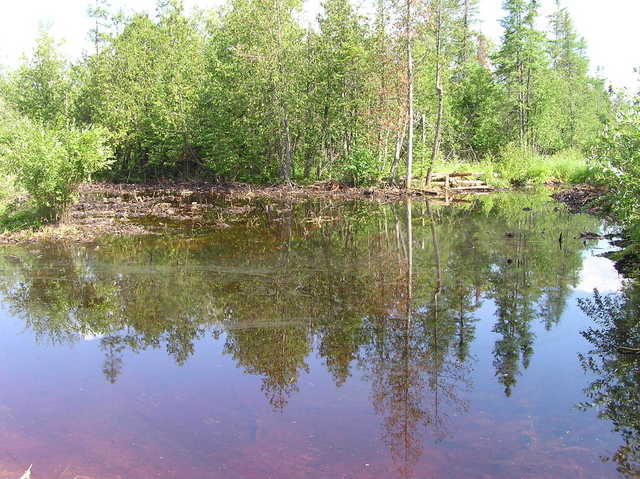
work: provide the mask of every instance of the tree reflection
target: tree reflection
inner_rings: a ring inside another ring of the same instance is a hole
[[[121,338],[117,336],[108,335],[100,340],[100,349],[105,353],[105,357],[102,370],[105,377],[110,384],[115,384],[119,375],[121,374],[123,366],[123,361],[122,357],[123,353],[126,349],[126,345],[122,343]]]
[[[404,229],[399,215],[395,215],[395,231],[404,244],[399,244],[397,270],[404,272],[398,275],[398,290],[403,290],[402,299],[387,316],[374,317],[370,344],[365,346],[361,362],[371,381],[373,402],[376,413],[382,418],[383,439],[388,446],[394,463],[401,477],[413,477],[413,471],[423,453],[425,433],[432,432],[437,442],[447,436],[447,416],[451,411],[462,412],[467,406],[457,393],[468,385],[468,367],[456,357],[457,323],[441,297],[446,298],[444,286],[445,278],[435,218],[430,204],[427,204],[425,219],[429,225],[417,237],[414,233],[412,203],[406,202]],[[431,266],[423,270],[414,269],[414,244],[431,246],[419,251],[419,264],[424,265],[428,257],[423,254],[428,250]],[[428,235],[430,242],[423,241],[422,234]],[[414,285],[417,276],[423,279]]]
[[[308,332],[302,327],[288,328],[264,328],[232,330],[228,332],[225,347],[225,353],[230,354],[244,370],[248,374],[260,376],[262,380],[261,389],[269,402],[275,409],[280,410],[285,407],[291,394],[298,391],[298,383],[301,373],[309,373],[309,368],[305,361],[311,350]]]
[[[480,307],[485,300],[491,301],[496,314],[493,329],[498,336],[493,349],[494,369],[508,396],[534,356],[532,323],[539,320],[551,329],[559,320],[572,284],[578,279],[584,244],[567,240],[560,251],[556,238],[562,230],[566,239],[593,228],[596,220],[581,216],[567,217],[541,198],[506,195],[485,198],[462,209],[422,202],[388,205],[368,203],[339,204],[316,201],[299,205],[281,204],[253,212],[246,221],[202,237],[187,238],[167,236],[106,241],[97,249],[49,245],[37,251],[15,248],[0,255],[0,290],[5,301],[39,340],[60,344],[98,338],[104,357],[102,372],[109,383],[115,384],[125,368],[124,355],[161,348],[181,366],[196,352],[199,341],[224,338],[224,350],[246,374],[257,376],[266,399],[276,410],[283,410],[309,370],[308,358],[315,350],[338,388],[348,381],[354,368],[362,369],[370,382],[375,410],[381,419],[383,435],[401,475],[410,478],[429,434],[437,441],[449,436],[448,416],[465,411],[464,397],[476,359],[470,354]]]
[[[597,376],[585,391],[588,400],[580,405],[584,409],[595,408],[600,418],[611,421],[615,431],[621,435],[623,443],[612,457],[604,459],[616,462],[618,472],[627,477],[640,477],[640,301],[640,290],[637,284],[628,284],[620,294],[604,296],[595,290],[592,298],[578,301],[580,308],[595,322],[595,326],[588,329],[582,333],[594,348],[584,355],[580,355],[581,364],[585,370]]]

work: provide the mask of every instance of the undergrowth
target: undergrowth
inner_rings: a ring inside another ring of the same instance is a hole
[[[504,149],[498,157],[487,157],[479,162],[466,162],[455,160],[444,163],[437,171],[445,173],[459,171],[465,171],[483,174],[484,179],[489,185],[500,187],[553,184],[601,183],[601,172],[600,168],[590,163],[581,152],[569,150],[550,155],[543,155],[530,150],[511,145]]]
[[[12,179],[7,176],[0,178],[0,233],[17,231],[22,230],[29,230],[33,231],[40,228],[46,223],[43,214],[30,200],[27,194],[16,187]]]

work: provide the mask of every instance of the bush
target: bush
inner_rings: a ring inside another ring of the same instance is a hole
[[[380,172],[376,156],[373,152],[363,148],[356,148],[349,157],[345,159],[342,168],[343,181],[354,186],[368,186],[377,183],[380,179]]]
[[[53,219],[58,218],[63,209],[72,202],[74,191],[79,183],[90,180],[93,174],[109,165],[111,154],[106,144],[108,136],[106,131],[100,128],[80,129],[72,127],[59,128],[49,127],[24,119],[17,119],[13,117],[0,123],[0,169],[5,175],[13,177],[17,185],[29,193],[37,208],[43,216]]]
[[[604,135],[600,139],[596,149],[596,157],[603,171],[605,180],[610,189],[609,198],[614,215],[628,227],[634,226],[634,230],[640,230],[640,191],[640,98],[637,103],[621,114],[618,122]]]

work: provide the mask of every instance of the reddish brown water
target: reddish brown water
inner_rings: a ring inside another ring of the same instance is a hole
[[[590,296],[592,287],[614,291],[619,281],[609,261],[592,256],[599,244],[573,239],[578,233],[599,228],[592,218],[568,215],[532,197],[511,197],[469,210],[437,209],[420,204],[385,207],[311,204],[289,209],[283,206],[275,221],[254,211],[224,230],[200,235],[117,240],[94,247],[37,247],[0,251],[0,478],[18,478],[31,463],[35,479],[252,478],[615,478],[617,465],[602,459],[613,456],[622,442],[609,422],[577,407],[594,377],[583,370],[577,355],[590,349],[579,333],[591,324],[576,304],[576,298]],[[560,247],[556,238],[562,230],[569,239]]]

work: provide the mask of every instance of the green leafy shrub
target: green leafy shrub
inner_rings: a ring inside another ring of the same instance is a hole
[[[354,186],[367,186],[377,183],[380,179],[380,171],[376,156],[372,151],[362,148],[357,148],[352,153],[344,162],[341,169],[343,178],[343,181]]]
[[[0,169],[4,174],[13,177],[16,185],[29,193],[41,215],[56,219],[64,209],[72,200],[74,191],[79,183],[90,180],[92,175],[110,164],[111,152],[106,145],[108,137],[107,132],[101,128],[80,129],[72,127],[48,127],[33,121],[13,117],[13,121],[0,122]]]
[[[617,218],[629,226],[640,223],[640,99],[636,104],[627,111],[620,115],[619,121],[599,141],[596,147],[596,157],[604,173],[605,180],[610,189],[610,202],[613,212]]]
[[[505,148],[497,158],[489,154],[479,162],[461,162],[457,160],[446,162],[439,168],[439,172],[467,171],[481,173],[484,180],[489,184],[496,187],[502,187],[532,185],[541,185],[551,183],[567,183],[571,184],[584,183],[602,183],[602,169],[597,163],[590,164],[581,152],[574,150],[563,151],[551,156],[539,154],[530,149],[523,150],[518,146],[512,144]]]

